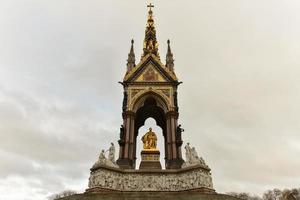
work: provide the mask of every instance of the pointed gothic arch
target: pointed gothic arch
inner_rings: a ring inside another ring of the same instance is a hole
[[[151,98],[155,100],[156,101],[156,105],[163,109],[164,113],[166,113],[171,110],[167,97],[166,99],[163,94],[159,93],[159,92],[152,89],[150,89],[138,94],[136,98],[132,100],[131,110],[136,113],[138,109],[144,105],[147,99]]]
[[[135,100],[132,100],[130,108],[126,111],[123,114],[125,133],[124,138],[121,138],[120,147],[120,153],[119,157],[118,164],[124,168],[130,168],[134,169],[136,166],[136,157],[138,152],[136,152],[137,141],[138,131],[140,127],[144,125],[146,119],[150,118],[154,118],[158,126],[161,127],[164,139],[165,163],[166,168],[180,168],[183,161],[181,153],[181,146],[182,144],[181,137],[179,138],[176,132],[178,116],[178,112],[173,109],[169,104],[168,100],[161,94],[153,90],[149,90],[149,91],[141,93]]]
[[[135,116],[134,140],[135,145],[134,146],[134,150],[133,154],[135,155],[134,159],[134,163],[136,163],[137,156],[139,156],[139,152],[136,152],[136,149],[139,141],[137,141],[138,136],[140,128],[145,125],[145,121],[150,118],[154,119],[156,123],[156,125],[160,127],[162,131],[164,147],[164,155],[168,155],[167,154],[167,135],[167,128],[166,124],[167,119],[165,114],[167,110],[163,110],[166,109],[166,105],[164,106],[161,104],[165,102],[158,102],[163,100],[162,99],[153,93],[148,93],[143,95],[140,99],[140,101],[137,101]]]

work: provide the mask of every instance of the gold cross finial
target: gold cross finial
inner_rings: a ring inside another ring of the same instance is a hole
[[[150,4],[146,6],[151,9],[149,10],[152,11],[150,10],[155,7],[154,6],[151,2]]]

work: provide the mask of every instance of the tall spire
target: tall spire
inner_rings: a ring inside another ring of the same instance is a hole
[[[152,8],[154,7],[151,3],[147,6],[149,9],[148,14],[148,18],[145,33],[145,37],[144,42],[143,53],[142,58],[148,54],[150,53],[156,55],[159,59],[158,47],[158,43],[156,37],[156,32],[154,24],[153,13]]]
[[[131,43],[131,47],[130,51],[128,55],[127,64],[127,71],[130,71],[134,66],[135,68],[135,57],[134,48],[133,43],[134,45],[134,41],[132,38]]]
[[[168,48],[166,56],[166,67],[170,69],[172,72],[174,68],[174,64],[173,53],[171,52],[170,41],[170,40],[167,41],[168,44]]]

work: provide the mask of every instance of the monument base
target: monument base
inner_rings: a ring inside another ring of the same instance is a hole
[[[62,198],[62,199],[59,200],[121,200],[119,199],[126,200],[156,200],[160,199],[165,200],[241,200],[239,198],[223,194],[212,193],[208,194],[207,193],[191,192],[104,192],[102,193],[88,193],[78,194]]]
[[[149,169],[162,169],[160,161],[160,152],[157,150],[143,150],[141,153],[141,162],[139,168],[140,170]]]
[[[196,191],[202,193],[215,193],[213,186],[210,170],[208,167],[199,165],[192,166],[176,170],[171,169],[163,170],[159,169],[141,170],[135,170],[115,168],[107,166],[98,166],[91,169],[91,174],[89,180],[89,187],[85,193],[117,192],[137,192],[146,191],[169,192],[173,192]]]

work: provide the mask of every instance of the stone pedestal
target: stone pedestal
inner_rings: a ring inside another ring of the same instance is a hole
[[[157,150],[143,150],[141,153],[141,162],[139,168],[139,169],[143,170],[144,169],[162,169],[160,161],[160,152]]]
[[[207,166],[196,165],[176,170],[172,170],[168,169],[164,170],[157,169],[143,170],[138,170],[114,168],[107,166],[101,165],[91,169],[91,174],[89,180],[89,188],[85,191],[88,193],[115,192],[139,192],[144,191],[167,192],[176,192],[193,191],[203,193],[213,193],[215,192],[212,181],[210,170]]]

